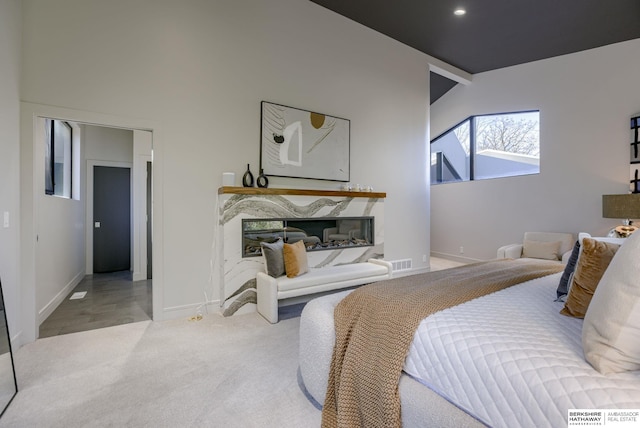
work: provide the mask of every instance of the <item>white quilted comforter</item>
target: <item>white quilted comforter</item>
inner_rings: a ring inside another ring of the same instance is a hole
[[[527,282],[434,314],[423,320],[417,330],[405,364],[405,372],[412,376],[467,412],[490,426],[499,427],[567,427],[567,409],[588,409],[605,408],[640,409],[640,371],[604,376],[595,371],[584,358],[581,342],[582,320],[567,317],[559,314],[563,304],[554,302],[556,289],[561,273]]]

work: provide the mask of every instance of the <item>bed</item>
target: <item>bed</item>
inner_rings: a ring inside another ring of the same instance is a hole
[[[625,241],[605,269],[584,320],[559,314],[567,303],[555,299],[562,272],[527,281],[434,313],[420,321],[407,352],[398,386],[401,408],[402,425],[406,427],[431,426],[447,427],[478,426],[512,427],[517,426],[567,426],[569,409],[640,409],[640,339],[638,324],[640,277],[640,234]],[[303,310],[300,327],[300,376],[308,394],[320,405],[324,405],[335,339],[334,309],[352,290],[312,300]],[[600,329],[599,318],[604,313],[607,320],[623,317],[625,330],[606,337],[598,337],[594,346],[587,336]],[[598,360],[607,350],[597,349],[608,340],[607,346],[624,353],[622,366],[612,370]],[[623,337],[623,344],[616,343],[616,337]],[[577,271],[584,256],[579,256]],[[626,290],[621,297],[619,288]]]

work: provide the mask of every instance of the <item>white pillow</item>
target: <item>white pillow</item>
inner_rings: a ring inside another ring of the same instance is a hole
[[[534,258],[552,260],[559,260],[561,256],[559,254],[561,243],[560,241],[554,241],[550,242],[546,241],[524,240],[522,257],[527,258]]]
[[[580,247],[578,257],[576,261],[576,266],[579,258],[583,251],[583,242],[584,238],[590,238],[599,241],[614,244],[621,245],[626,242],[627,238],[603,237],[596,237],[592,236],[588,233],[584,232],[580,232],[578,235],[578,240]],[[571,280],[568,285],[571,286]]]
[[[586,360],[597,370],[603,374],[640,370],[640,233],[636,232],[629,237],[619,249],[599,282],[585,316],[582,331],[583,348]]]

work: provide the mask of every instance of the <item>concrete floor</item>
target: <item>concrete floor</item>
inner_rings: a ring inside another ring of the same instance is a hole
[[[95,329],[148,320],[152,318],[151,280],[132,282],[130,271],[114,273],[87,275],[43,323],[39,326],[39,337],[41,338]],[[70,298],[75,292],[86,292],[85,298],[71,300]]]

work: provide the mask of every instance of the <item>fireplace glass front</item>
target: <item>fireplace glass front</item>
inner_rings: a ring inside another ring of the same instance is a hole
[[[329,250],[353,247],[374,246],[374,217],[351,217],[329,218],[320,218],[292,219],[243,219],[243,257],[261,256],[260,242],[272,243],[280,239],[289,244],[302,240],[306,247],[307,251],[314,251]]]

